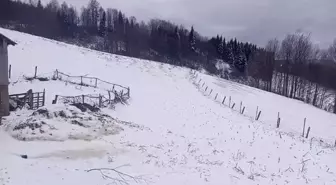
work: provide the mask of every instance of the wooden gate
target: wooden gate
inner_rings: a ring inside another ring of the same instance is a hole
[[[34,94],[32,90],[30,90],[25,93],[17,94],[15,94],[9,95],[10,99],[12,99],[16,101],[21,105],[28,105],[29,107],[29,109],[37,109],[44,106],[45,104],[45,90],[42,92],[35,92]]]
[[[42,92],[40,92],[32,93],[32,97],[31,106],[30,105],[31,109],[38,109],[39,107],[43,107],[45,104],[45,90]]]

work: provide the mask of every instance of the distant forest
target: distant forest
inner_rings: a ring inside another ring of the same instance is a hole
[[[221,35],[216,35],[210,38],[201,36],[193,26],[189,29],[166,20],[154,19],[147,22],[139,21],[134,17],[128,17],[121,11],[116,9],[101,7],[97,0],[89,0],[88,5],[79,11],[72,6],[64,2],[60,4],[57,0],[52,0],[43,7],[40,0],[31,0],[27,3],[9,0],[0,0],[0,26],[6,28],[28,33],[106,52],[144,59],[152,60],[193,69],[205,69],[208,73],[291,98],[300,100],[336,114],[336,40],[327,50],[322,50],[312,42],[309,34],[297,32],[286,36],[282,41],[271,39],[265,47],[258,47],[254,44],[239,41],[234,38],[228,39]]]

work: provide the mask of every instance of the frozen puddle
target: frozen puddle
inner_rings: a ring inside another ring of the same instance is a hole
[[[57,151],[40,155],[36,156],[28,157],[33,159],[48,158],[54,158],[69,159],[74,160],[81,159],[98,158],[102,158],[106,155],[110,153],[111,151],[109,152],[103,149],[91,148],[86,148],[88,149],[73,150],[69,150]]]

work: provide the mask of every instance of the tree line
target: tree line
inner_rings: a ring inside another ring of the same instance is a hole
[[[88,4],[79,11],[74,7],[64,2],[60,4],[57,0],[52,0],[43,7],[40,0],[29,0],[29,4],[18,1],[0,0],[0,25],[7,28],[66,42],[106,52],[145,59],[153,60],[174,65],[198,69],[202,68],[213,74],[258,88],[288,97],[297,99],[332,112],[336,113],[336,83],[333,79],[336,74],[335,64],[331,61],[336,61],[336,42],[327,50],[321,50],[311,42],[310,35],[299,33],[289,34],[281,41],[274,39],[270,40],[265,47],[258,47],[254,44],[239,41],[235,38],[227,39],[221,35],[217,35],[210,38],[203,37],[192,26],[189,30],[182,25],[178,25],[169,21],[158,19],[153,19],[147,22],[139,21],[134,17],[127,17],[121,10],[101,7],[97,0],[89,0]]]
[[[232,39],[227,41],[222,36],[216,36],[210,39],[203,37],[193,28],[187,29],[182,25],[178,25],[166,20],[154,19],[147,22],[137,21],[135,17],[127,17],[122,11],[110,8],[104,9],[97,0],[90,0],[87,6],[82,8],[79,12],[72,6],[64,2],[61,4],[56,0],[52,0],[45,6],[42,5],[40,0],[30,0],[30,3],[25,3],[18,1],[2,0],[0,17],[2,26],[6,26],[18,30],[45,37],[78,44],[102,51],[134,57],[159,61],[170,64],[195,68],[204,68],[213,73],[218,73],[216,66],[218,59],[222,59],[240,72],[244,72],[249,59],[252,55],[252,51],[257,49],[256,45],[240,42],[236,39]]]
[[[253,65],[257,65],[260,67],[249,66],[249,70],[248,84],[252,86],[276,93],[280,95],[306,102],[324,110],[331,112],[336,113],[336,38],[328,49],[320,49],[318,45],[314,45],[309,34],[298,32],[293,34],[289,34],[281,41],[274,39],[269,40],[265,48],[266,53],[259,53],[254,59]]]

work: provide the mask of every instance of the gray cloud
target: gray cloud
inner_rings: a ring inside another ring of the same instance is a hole
[[[264,45],[268,39],[276,37],[280,39],[284,37],[285,34],[294,32],[299,29],[304,31],[312,33],[312,38],[314,42],[319,43],[322,47],[326,47],[336,36],[336,0],[98,0],[105,9],[109,7],[120,9],[129,16],[133,15],[139,20],[148,20],[151,18],[156,18],[167,19],[189,27],[193,25],[198,32],[206,36],[211,36],[219,34],[229,38],[236,37],[241,40],[248,41],[261,45]],[[87,4],[89,0],[66,0],[67,3],[72,4],[79,8]],[[50,0],[44,0],[45,2]]]

